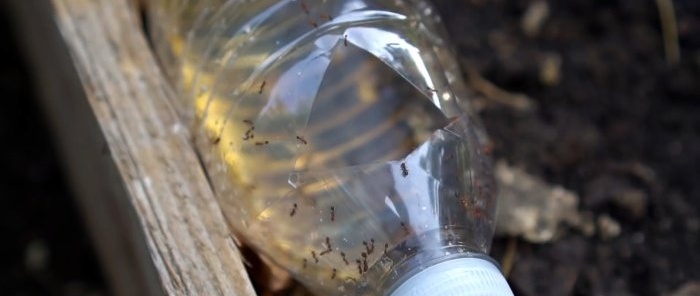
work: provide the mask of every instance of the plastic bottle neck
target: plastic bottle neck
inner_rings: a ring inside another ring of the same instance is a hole
[[[483,255],[470,256],[463,256],[447,258],[429,266],[417,266],[416,270],[406,275],[393,284],[387,294],[393,296],[416,296],[420,295],[453,296],[492,295],[503,296],[514,295],[496,264],[491,258]]]

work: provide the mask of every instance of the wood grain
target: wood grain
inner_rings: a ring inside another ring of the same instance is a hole
[[[180,122],[172,105],[174,94],[165,80],[144,37],[133,8],[127,0],[14,0],[9,2],[20,35],[33,67],[37,88],[66,164],[69,176],[114,293],[118,295],[255,295],[239,253],[193,148],[187,130]]]

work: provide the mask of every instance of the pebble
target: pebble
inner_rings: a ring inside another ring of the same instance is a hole
[[[603,240],[608,240],[617,237],[621,232],[621,228],[620,224],[607,214],[603,214],[597,217],[597,222],[598,232],[600,236]]]

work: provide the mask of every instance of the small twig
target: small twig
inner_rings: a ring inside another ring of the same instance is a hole
[[[667,63],[674,65],[680,61],[680,50],[678,36],[677,22],[674,10],[674,6],[672,0],[655,0],[658,8],[661,25],[665,51]]]
[[[484,95],[485,98],[496,103],[508,106],[521,111],[531,110],[535,106],[535,102],[531,98],[524,94],[515,93],[511,93],[498,87],[491,82],[482,77],[480,73],[475,69],[468,69],[468,84],[476,91]]]
[[[517,253],[517,237],[511,237],[507,244],[505,253],[502,259],[502,270],[505,277],[508,278],[511,272],[514,265]]]

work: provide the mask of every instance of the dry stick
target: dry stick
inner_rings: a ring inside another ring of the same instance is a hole
[[[515,93],[511,93],[500,88],[484,78],[476,69],[467,69],[468,77],[468,84],[475,90],[491,101],[522,111],[531,110],[535,104],[533,100],[524,94]]]
[[[674,10],[674,6],[672,0],[655,0],[658,8],[661,25],[667,63],[673,65],[677,64],[680,60],[680,51],[678,37],[677,21]]]
[[[506,250],[501,263],[503,273],[506,278],[508,278],[511,271],[514,265],[517,253],[517,238],[511,237],[507,243]]]

